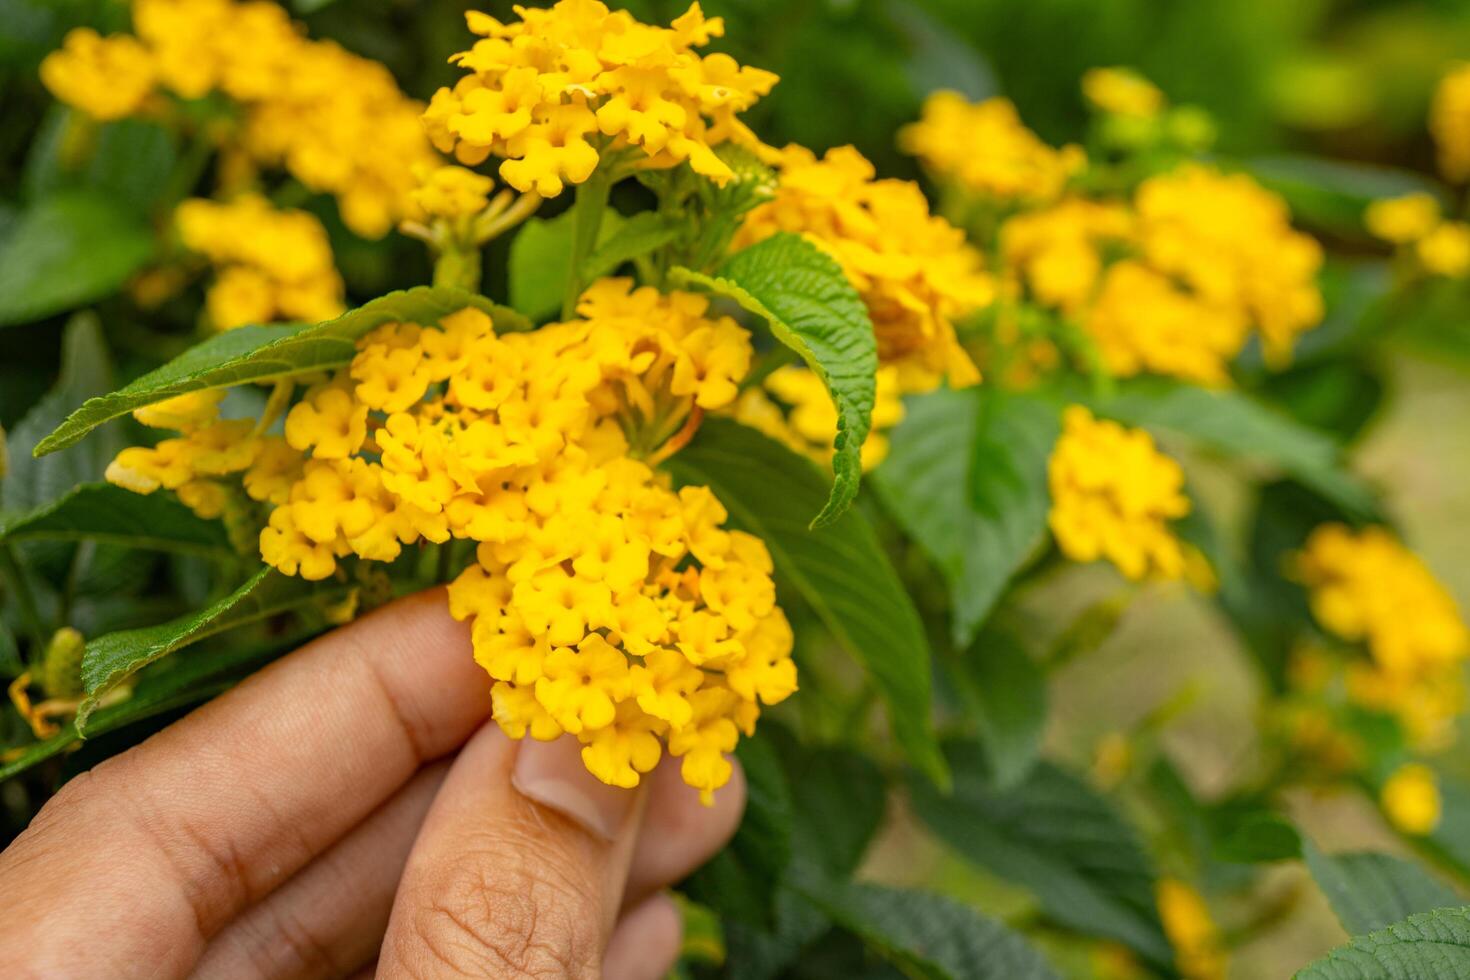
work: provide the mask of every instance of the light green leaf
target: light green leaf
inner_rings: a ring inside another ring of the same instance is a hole
[[[532,218],[523,223],[511,243],[508,259],[509,304],[533,320],[541,321],[560,313],[569,279],[569,266],[573,251],[575,208],[552,218]],[[624,224],[623,215],[608,207],[604,211],[598,230],[599,248],[609,244]],[[584,281],[591,282],[596,276],[584,269]]]
[[[1147,380],[1121,386],[1116,395],[1093,400],[1090,406],[1100,414],[1134,426],[1177,433],[1210,448],[1239,457],[1263,461],[1292,476],[1355,516],[1372,517],[1379,509],[1371,489],[1346,469],[1339,445],[1323,433],[1310,429],[1238,392],[1205,389],[1163,381]]]
[[[36,456],[54,452],[76,443],[97,425],[146,405],[191,391],[250,383],[266,382],[308,373],[333,370],[351,362],[357,339],[384,323],[399,321],[432,326],[444,316],[473,305],[495,316],[497,307],[480,297],[447,287],[417,287],[386,295],[333,320],[315,325],[248,326],[218,334],[116,392],[88,401],[36,447]]]
[[[235,591],[202,611],[159,625],[103,635],[87,642],[81,668],[85,698],[76,717],[77,730],[85,734],[88,717],[105,695],[142,668],[186,646],[231,629],[255,623],[311,604],[327,604],[346,596],[351,587],[333,580],[316,585],[263,567]]]
[[[862,938],[867,944],[909,976],[935,980],[1055,980],[1057,976],[1040,953],[1019,934],[955,900],[930,893],[873,885],[831,882],[809,883],[798,885],[798,891],[841,926]]]
[[[599,245],[587,261],[584,275],[589,282],[612,273],[625,263],[645,255],[672,242],[683,228],[681,224],[654,212],[641,212],[625,220],[610,234],[603,235]]]
[[[1385,928],[1357,937],[1295,974],[1295,980],[1448,980],[1470,976],[1470,907],[1453,907],[1418,913]]]
[[[1305,842],[1304,854],[1307,865],[1317,883],[1325,894],[1344,929],[1351,935],[1373,932],[1416,913],[1462,904],[1462,900],[1452,889],[1416,864],[1385,854],[1368,852],[1324,854],[1309,842]]]
[[[154,253],[154,238],[147,221],[116,201],[96,192],[66,191],[39,200],[23,211],[0,245],[0,326],[36,320],[89,303],[114,291]]]
[[[0,541],[52,540],[89,541],[120,546],[224,558],[236,556],[220,523],[202,520],[176,500],[163,494],[143,495],[105,483],[89,483],[78,486],[57,501],[24,514],[0,516]]]
[[[1044,537],[1048,507],[1047,462],[1059,430],[1057,407],[1040,399],[981,388],[958,391],[944,390],[909,400],[905,420],[892,435],[889,456],[873,475],[874,484],[887,509],[944,573],[951,594],[953,636],[957,646],[968,646],[1008,582]]]
[[[843,647],[866,667],[888,706],[897,739],[915,764],[940,784],[948,780],[929,720],[931,679],[928,647],[919,616],[865,517],[851,510],[823,529],[810,530],[805,517],[825,494],[824,482],[811,462],[751,429],[725,419],[706,419],[696,439],[665,464],[679,484],[708,485],[728,510],[734,523],[761,538],[770,548],[780,580],[797,590]]]
[[[805,239],[791,233],[780,233],[734,254],[711,276],[680,268],[670,274],[676,284],[696,284],[733,300],[746,310],[765,319],[777,339],[797,353],[825,383],[838,411],[831,494],[811,525],[817,527],[834,522],[855,499],[861,479],[860,452],[869,432],[876,387],[877,354],[875,334],[864,304],[835,261]]]
[[[955,792],[945,797],[921,780],[911,780],[910,790],[915,810],[924,823],[961,856],[1032,892],[1052,919],[1076,932],[1118,940],[1157,966],[1172,963],[1172,951],[1162,929],[1154,901],[1154,872],[1134,832],[1101,797],[1077,778],[1050,764],[1037,765],[1022,783],[1007,791],[998,790],[990,779],[983,749],[975,742],[952,741],[945,744],[945,754],[955,778]]]

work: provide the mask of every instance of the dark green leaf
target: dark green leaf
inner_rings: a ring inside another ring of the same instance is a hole
[[[1351,935],[1373,932],[1416,913],[1462,904],[1462,900],[1452,889],[1416,864],[1384,854],[1367,852],[1326,855],[1307,841],[1303,849],[1306,863],[1318,885],[1326,895],[1344,929]]]
[[[654,212],[641,212],[621,222],[612,233],[603,236],[600,244],[588,259],[584,273],[589,282],[612,273],[625,263],[645,255],[673,241],[681,229],[682,225]]]
[[[24,210],[0,246],[0,326],[39,319],[89,303],[112,292],[148,261],[154,250],[153,234],[147,222],[112,198],[95,192],[67,191],[39,200]]]
[[[886,809],[886,784],[876,764],[866,757],[838,746],[805,748],[794,746],[781,750],[796,814],[793,832],[793,849],[806,860],[815,862],[832,875],[847,877],[857,868],[880,825]]]
[[[724,419],[706,419],[695,441],[665,464],[679,483],[709,486],[729,511],[734,523],[759,536],[769,546],[781,580],[797,590],[844,648],[866,667],[886,701],[899,742],[916,765],[941,784],[946,781],[944,765],[929,721],[931,685],[929,651],[919,616],[866,519],[858,511],[848,511],[829,526],[811,531],[804,517],[825,494],[824,482],[811,462],[749,428]]]
[[[1040,953],[1016,932],[952,899],[929,893],[872,885],[825,882],[798,885],[800,892],[836,922],[864,939],[871,947],[910,976],[943,980],[1054,980],[1057,976]]]
[[[765,319],[777,339],[798,354],[825,383],[839,414],[833,461],[834,480],[829,498],[812,523],[813,528],[832,523],[853,502],[861,479],[860,450],[869,432],[876,385],[877,355],[875,334],[864,304],[835,261],[799,235],[781,233],[734,254],[712,277],[685,269],[673,270],[673,282],[699,285],[735,301],[746,310]]]
[[[993,781],[998,789],[1008,789],[1016,785],[1028,775],[1039,757],[1047,710],[1047,685],[1045,672],[1011,633],[997,629],[987,629],[961,658],[960,668]]]
[[[531,218],[524,223],[511,242],[508,261],[508,281],[510,305],[532,319],[539,322],[557,314],[561,309],[569,278],[569,264],[572,256],[575,210],[569,210],[553,218]],[[609,208],[604,211],[598,231],[600,247],[607,245],[622,227],[624,219],[617,211]],[[590,282],[596,277],[584,269],[584,281]]]
[[[24,514],[0,517],[0,541],[51,540],[79,541],[86,540],[134,548],[173,551],[227,559],[235,554],[220,523],[202,520],[175,499],[162,494],[142,495],[105,483],[89,483],[78,486],[59,500]]]
[[[1385,928],[1357,937],[1297,973],[1294,980],[1448,980],[1470,976],[1470,907],[1455,907],[1418,913]]]
[[[1357,516],[1376,515],[1378,506],[1371,490],[1344,467],[1340,447],[1328,436],[1302,425],[1238,392],[1210,390],[1168,382],[1149,380],[1122,386],[1116,396],[1095,400],[1092,406],[1098,413],[1135,426],[1177,433],[1218,451],[1270,463]]]
[[[939,391],[909,401],[905,420],[893,434],[889,456],[872,476],[886,508],[943,572],[950,590],[953,611],[952,630],[957,646],[968,646],[1009,580],[1044,537],[1048,504],[1046,463],[1058,433],[1058,413],[1053,405],[1035,398],[980,388],[961,391]]]
[[[781,764],[770,744],[760,736],[742,740],[737,750],[747,784],[747,802],[743,818],[733,840],[686,883],[687,894],[721,914],[765,929],[772,924],[776,890],[791,856],[792,803]]]
[[[1214,856],[1221,861],[1246,864],[1281,861],[1301,857],[1303,841],[1295,828],[1277,813],[1258,808],[1252,808],[1243,813],[1216,814],[1216,839],[1214,845]]]
[[[333,320],[310,326],[248,326],[218,334],[172,361],[115,392],[87,402],[35,448],[37,456],[73,445],[99,424],[146,405],[190,391],[274,380],[342,367],[356,354],[355,340],[384,323],[399,321],[427,325],[436,324],[443,316],[473,305],[495,316],[497,308],[484,299],[454,288],[417,287],[386,295]]]
[[[149,119],[124,119],[99,125],[77,110],[58,104],[48,113],[30,148],[22,181],[26,198],[35,200],[67,189],[80,189],[103,195],[145,217],[169,186],[177,160],[175,133],[170,128]],[[85,147],[79,154],[78,142]]]
[[[1154,872],[1136,836],[1107,803],[1079,779],[1047,763],[1036,766],[1022,783],[1005,793],[994,788],[980,744],[954,740],[945,744],[946,757],[955,776],[955,792],[945,797],[920,780],[911,780],[911,794],[917,814],[938,836],[964,857],[1033,892],[1051,918],[1072,930],[1119,941],[1156,965],[1168,965],[1173,959],[1154,904]]]
[[[100,479],[113,447],[95,444],[89,451],[53,459],[35,459],[31,451],[72,412],[89,399],[105,393],[111,388],[111,365],[100,322],[92,312],[74,314],[63,332],[61,372],[53,388],[32,407],[8,435],[9,465],[7,476],[0,483],[0,510],[19,514],[52,502],[78,484]]]
[[[197,613],[155,626],[104,635],[88,641],[82,663],[82,679],[86,697],[76,717],[76,728],[85,734],[88,717],[104,696],[137,671],[171,653],[229,629],[256,623],[307,605],[326,604],[344,597],[351,588],[335,581],[316,584],[281,574],[264,566],[234,592]]]

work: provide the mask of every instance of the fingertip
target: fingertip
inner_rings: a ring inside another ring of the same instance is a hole
[[[658,980],[667,975],[677,962],[682,942],[683,927],[682,916],[675,902],[667,893],[658,893],[644,900],[625,915],[616,927],[604,958],[603,980]]]

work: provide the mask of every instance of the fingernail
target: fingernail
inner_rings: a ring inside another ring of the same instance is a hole
[[[511,783],[522,795],[573,820],[592,833],[609,841],[614,840],[623,826],[635,801],[635,792],[605,784],[588,772],[581,759],[581,746],[575,737],[563,736],[551,742],[543,742],[527,739],[520,744]]]

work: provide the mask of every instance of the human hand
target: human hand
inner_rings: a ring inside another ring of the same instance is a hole
[[[307,645],[147,741],[69,782],[0,857],[0,941],[9,977],[320,977],[372,973],[385,977],[530,976],[653,980],[671,967],[680,941],[677,910],[660,889],[682,878],[714,853],[734,831],[745,797],[740,774],[704,809],[667,759],[638,791],[613,790],[586,774],[572,741],[512,743],[491,723],[487,680],[472,660],[467,629],[449,618],[442,591],[408,597]]]

